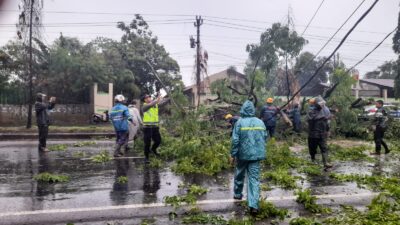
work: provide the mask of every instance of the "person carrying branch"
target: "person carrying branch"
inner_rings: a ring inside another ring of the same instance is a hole
[[[325,101],[321,98],[317,98],[309,100],[310,108],[307,116],[309,127],[309,132],[308,143],[310,156],[312,161],[314,162],[318,147],[321,152],[324,169],[326,170],[332,167],[332,165],[328,163],[328,150],[327,141],[329,130],[329,126],[328,122],[330,118],[330,114],[329,110],[325,105]]]
[[[35,108],[37,123],[39,134],[39,144],[38,148],[40,152],[48,152],[48,150],[46,147],[46,143],[48,135],[48,129],[50,124],[50,120],[47,111],[53,109],[55,105],[56,98],[55,97],[51,97],[48,103],[46,103],[46,95],[39,92],[36,96]]]
[[[159,156],[157,149],[161,143],[162,139],[159,129],[159,107],[165,105],[170,99],[162,99],[160,95],[158,94],[157,98],[153,100],[150,95],[146,94],[143,98],[144,103],[142,107],[143,118],[143,125],[144,143],[145,163],[150,163],[149,158],[150,150],[157,156]],[[154,144],[151,146],[152,139]]]
[[[385,154],[388,154],[390,151],[387,145],[383,140],[385,132],[387,128],[387,122],[388,118],[387,117],[387,113],[383,106],[383,104],[384,104],[382,100],[378,100],[376,103],[376,107],[377,109],[374,115],[373,124],[372,126],[374,131],[375,152],[370,154],[373,155],[380,155],[381,153],[381,146],[383,146],[385,150]]]
[[[248,177],[247,182],[247,200],[251,215],[252,214],[257,214],[259,209],[260,185],[259,179],[260,177],[260,161],[266,159],[266,142],[268,135],[264,122],[255,116],[255,107],[251,101],[247,100],[242,106],[240,112],[241,118],[236,122],[232,136],[232,141],[231,156],[230,160],[233,165],[236,162],[234,181],[234,199],[240,200],[243,196],[242,192],[246,173]]]
[[[262,109],[260,113],[260,118],[264,123],[268,132],[268,134],[270,138],[274,137],[276,125],[277,123],[279,111],[279,108],[273,105],[274,99],[272,98],[267,98],[266,100],[266,104]]]

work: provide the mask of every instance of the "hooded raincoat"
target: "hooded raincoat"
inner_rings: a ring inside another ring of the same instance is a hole
[[[236,158],[237,162],[235,170],[234,193],[236,198],[242,198],[242,193],[246,171],[248,175],[248,189],[247,194],[248,206],[252,208],[258,209],[258,204],[260,192],[259,187],[260,168],[259,161],[266,158],[266,149],[265,147],[267,136],[266,128],[263,121],[255,117],[255,107],[251,101],[246,101],[243,105],[240,111],[241,117],[236,123],[232,135],[232,143],[231,156]]]

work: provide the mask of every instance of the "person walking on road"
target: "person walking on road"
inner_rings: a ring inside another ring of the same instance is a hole
[[[321,152],[324,169],[326,170],[332,167],[328,162],[328,150],[327,141],[329,130],[328,120],[329,120],[330,113],[328,107],[324,108],[325,101],[321,98],[318,98],[310,100],[310,108],[307,116],[309,126],[308,143],[310,156],[312,161],[314,162],[318,147]]]
[[[266,104],[262,109],[260,114],[260,118],[264,123],[268,132],[269,137],[274,137],[276,125],[278,117],[279,109],[275,106],[273,105],[274,99],[272,98],[267,98],[266,100]]]
[[[157,149],[161,143],[162,139],[161,140],[161,135],[159,129],[159,107],[167,103],[168,99],[162,100],[161,96],[159,96],[153,100],[150,95],[145,94],[143,98],[144,103],[142,108],[143,118],[143,125],[144,143],[145,163],[150,163],[149,158],[150,150],[157,156],[159,156]],[[151,146],[152,139],[154,144]]]
[[[387,145],[383,140],[385,132],[387,129],[387,120],[388,120],[386,111],[383,107],[383,103],[384,104],[382,100],[378,100],[376,103],[376,107],[377,109],[374,115],[373,126],[374,132],[375,152],[370,154],[375,155],[380,155],[381,151],[381,146],[383,146],[385,150],[385,154],[388,154],[390,151]]]
[[[129,132],[128,145],[127,145],[125,150],[128,151],[129,149],[129,142],[133,143],[132,144],[133,147],[134,145],[134,141],[136,138],[136,136],[141,124],[142,124],[142,119],[139,110],[136,105],[138,105],[137,104],[136,100],[132,100],[128,107],[129,112],[132,118],[132,122],[129,122]]]
[[[114,127],[114,128],[116,135],[116,144],[114,153],[114,157],[120,157],[124,155],[121,151],[121,148],[125,149],[128,143],[129,130],[128,125],[128,120],[132,121],[132,119],[129,113],[128,107],[123,104],[126,98],[122,95],[116,95],[114,101],[115,99],[115,105],[111,110],[109,117]]]
[[[252,214],[257,214],[259,208],[260,186],[260,161],[266,158],[266,140],[268,136],[265,125],[262,120],[258,119],[255,115],[255,107],[251,101],[247,100],[241,108],[240,112],[241,118],[236,122],[232,136],[232,143],[231,156],[230,160],[232,164],[236,162],[234,181],[234,199],[240,200],[243,196],[242,192],[246,173],[248,177],[247,192],[247,199],[248,205]]]
[[[48,103],[46,103],[46,95],[39,92],[36,96],[35,108],[37,124],[38,128],[39,136],[39,145],[38,147],[39,151],[43,152],[47,152],[48,150],[46,147],[46,143],[48,135],[48,129],[50,124],[50,120],[47,111],[53,109],[55,105],[56,98],[55,97],[51,97]]]

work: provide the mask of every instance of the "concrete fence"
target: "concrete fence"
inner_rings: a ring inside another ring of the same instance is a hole
[[[55,108],[49,112],[50,118],[53,125],[84,125],[89,124],[90,115],[91,115],[93,111],[91,105],[87,104],[70,104],[66,105],[62,104],[56,105]],[[28,105],[0,105],[0,126],[8,126],[25,125],[27,120],[28,110]],[[33,120],[32,118],[33,124],[36,124],[35,112],[33,108]]]

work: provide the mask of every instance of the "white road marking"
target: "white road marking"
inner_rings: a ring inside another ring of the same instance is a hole
[[[97,212],[111,210],[128,209],[151,208],[155,208],[166,207],[165,203],[154,203],[150,204],[136,204],[115,206],[93,207],[81,208],[59,209],[40,210],[34,211],[10,212],[4,213],[0,213],[0,217],[15,216],[33,215],[50,214],[64,213],[85,212]],[[315,195],[319,199],[324,199],[345,198],[352,197],[350,198],[361,197],[372,197],[378,195],[378,193],[361,193],[359,194],[342,194],[320,195]],[[240,202],[239,200],[231,199],[222,199],[220,200],[208,200],[198,201],[197,204],[202,205],[211,205],[225,203],[231,203]],[[273,202],[278,202],[284,200],[295,200],[297,196],[283,196],[281,197],[271,197],[266,200]]]
[[[113,157],[112,159],[114,160],[127,159],[144,159],[144,157]],[[92,160],[92,158],[80,158],[80,160]]]

